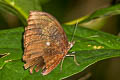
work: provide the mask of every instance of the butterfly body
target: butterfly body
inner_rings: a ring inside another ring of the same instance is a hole
[[[27,63],[25,64],[24,65],[25,69],[30,68],[30,72],[31,74],[35,66],[35,70],[37,73],[40,69],[40,68],[42,69],[42,73],[43,75],[47,75],[49,73],[58,65],[68,52],[70,48],[71,48],[73,44],[72,42],[68,42],[66,35],[64,31],[59,23],[54,17],[47,13],[43,12],[35,11],[31,11],[28,20],[28,25],[29,26],[25,27],[24,38],[24,51],[23,60]]]

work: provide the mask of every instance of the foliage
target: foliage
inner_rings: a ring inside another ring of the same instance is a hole
[[[24,26],[20,27],[19,27],[12,29],[10,29],[0,30],[0,55],[0,79],[3,80],[58,80],[63,78],[68,77],[82,71],[88,67],[89,66],[101,60],[120,56],[120,38],[116,36],[106,33],[85,28],[78,26],[77,29],[75,33],[74,41],[76,42],[72,49],[68,52],[70,53],[75,52],[76,57],[78,62],[80,65],[81,66],[77,66],[74,61],[73,58],[74,57],[66,57],[63,64],[63,69],[64,70],[60,71],[60,65],[56,68],[49,74],[47,76],[43,76],[40,74],[40,70],[38,73],[35,73],[35,72],[31,75],[28,70],[24,70],[23,66],[24,62],[22,61],[23,49],[23,38]],[[41,0],[42,1],[36,0],[30,0],[32,1],[24,0],[0,0],[0,11],[6,11],[12,13],[17,16],[21,20],[24,25],[26,25],[26,20],[29,14],[29,11],[32,10],[40,10],[41,12],[42,8],[40,2],[43,4],[44,2],[44,4],[50,1],[51,0],[45,0],[45,2]],[[115,5],[107,8],[98,10],[92,14],[86,17],[86,18],[79,22],[80,23],[82,23],[87,22],[100,17],[105,17],[107,14],[107,16],[116,15],[120,14],[120,5]],[[73,31],[74,31],[74,26],[76,26],[72,24],[70,25],[62,24],[62,26],[64,29],[67,35],[69,41],[71,40]]]

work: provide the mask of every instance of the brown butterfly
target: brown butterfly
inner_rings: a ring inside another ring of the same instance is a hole
[[[73,46],[74,42],[68,42],[66,35],[63,29],[59,23],[54,17],[47,13],[43,12],[35,11],[31,11],[28,20],[28,25],[29,26],[25,27],[24,38],[24,51],[23,60],[27,63],[25,64],[24,65],[25,69],[30,68],[30,72],[31,74],[34,68],[37,73],[40,69],[41,67],[42,71],[42,74],[45,75],[46,75],[52,71],[61,61],[66,55],[72,46]]]

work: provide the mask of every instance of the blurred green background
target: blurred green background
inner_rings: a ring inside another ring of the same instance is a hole
[[[120,0],[23,0],[25,1],[19,0],[0,0],[0,28],[1,30],[5,29],[18,27],[21,26],[26,26],[27,24],[26,20],[28,16],[29,12],[29,10],[38,10],[47,12],[51,14],[56,17],[58,21],[62,24],[77,24],[72,22],[77,19],[84,19],[84,17],[88,16],[98,10],[116,5],[120,4]],[[63,80],[120,80],[120,58],[118,57],[119,58],[114,58],[101,61],[89,67],[85,70],[84,71],[70,77]],[[84,23],[80,23],[79,25],[81,25],[85,27],[97,30],[99,30],[118,36],[120,36],[120,15],[109,16],[103,15],[106,17],[97,17],[93,20],[88,21]],[[30,6],[34,6],[32,8],[28,7]],[[36,5],[32,4],[35,3]]]

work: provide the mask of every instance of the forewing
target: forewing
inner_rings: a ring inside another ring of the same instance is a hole
[[[65,32],[64,31],[61,26],[55,18],[49,14],[44,12],[35,11],[31,11],[28,20],[28,25],[25,29],[24,38],[24,51],[23,60],[27,63],[24,65],[25,69],[30,68],[30,70],[31,74],[33,69],[36,65],[36,73],[41,67],[43,70],[43,72],[42,73],[46,75],[47,74],[53,70],[59,63],[63,57],[66,49],[68,48],[68,43]]]

